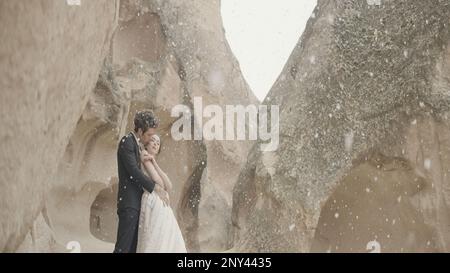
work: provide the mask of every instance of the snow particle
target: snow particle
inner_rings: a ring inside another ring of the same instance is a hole
[[[374,6],[375,5],[380,6],[381,4],[381,0],[367,0],[367,4],[370,6]]]
[[[345,150],[348,152],[350,152],[352,149],[354,138],[354,133],[355,132],[351,131],[344,135]]]
[[[72,6],[80,6],[81,4],[81,0],[66,0],[67,5]]]
[[[290,232],[291,231],[295,228],[295,224],[291,224],[289,227]]]
[[[409,54],[408,55],[408,50],[404,50],[403,54],[405,58],[407,58]]]
[[[428,158],[424,160],[424,167],[426,170],[430,170],[431,168],[431,159],[428,159]]]

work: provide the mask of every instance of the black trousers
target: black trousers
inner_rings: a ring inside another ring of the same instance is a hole
[[[139,215],[139,211],[135,209],[131,208],[127,208],[118,210],[119,222],[118,227],[117,238],[115,246],[114,253],[136,253],[137,243],[138,237]]]

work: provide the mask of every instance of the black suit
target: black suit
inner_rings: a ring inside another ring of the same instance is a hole
[[[143,173],[140,166],[140,152],[138,143],[132,133],[127,134],[129,135],[123,137],[119,143],[118,147],[117,156],[119,180],[118,197],[117,202],[118,208],[119,222],[117,235],[117,239],[114,252],[121,253],[136,252],[139,220],[139,216],[141,205],[141,200],[144,189],[151,193],[155,186],[155,182]]]

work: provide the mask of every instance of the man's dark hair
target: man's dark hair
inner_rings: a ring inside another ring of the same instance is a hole
[[[154,115],[153,111],[149,110],[144,110],[136,113],[134,120],[134,125],[135,127],[133,131],[138,132],[139,127],[144,132],[145,132],[150,128],[157,128],[159,124],[159,122],[155,115]]]

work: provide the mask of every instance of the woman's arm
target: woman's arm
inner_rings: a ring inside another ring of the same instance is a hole
[[[141,154],[141,161],[147,173],[154,181],[154,191],[164,203],[164,206],[170,206],[170,201],[169,196],[167,191],[164,187],[164,183],[160,177],[157,173],[156,169],[154,167],[152,161],[148,158],[153,158],[146,151],[142,151]]]
[[[166,191],[171,191],[173,187],[172,183],[168,176],[166,174],[159,166],[154,158],[153,158],[152,162],[154,167],[159,175],[162,179],[164,183]]]
[[[150,160],[143,160],[146,153],[146,151],[143,151],[142,154],[141,159],[145,169],[150,176],[155,182],[157,184],[167,191],[167,189],[165,189],[164,181],[161,178],[154,166],[152,161]]]

